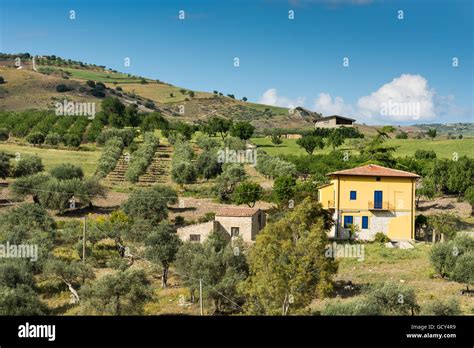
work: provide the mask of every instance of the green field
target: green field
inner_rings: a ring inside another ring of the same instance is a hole
[[[12,144],[2,144],[0,146],[0,152],[4,152],[10,154],[20,153],[20,155],[37,155],[41,158],[46,170],[62,163],[71,163],[82,167],[86,176],[91,176],[94,174],[100,155],[100,151],[76,151],[52,149],[41,148],[29,146],[24,146]]]
[[[140,79],[135,77],[130,77],[125,74],[108,71],[105,70],[101,71],[86,69],[80,69],[61,67],[55,67],[49,66],[47,67],[56,70],[62,70],[71,73],[71,77],[74,78],[88,80],[92,80],[98,82],[111,83],[115,82],[120,83],[139,83]]]
[[[385,144],[388,146],[392,146],[396,147],[395,156],[397,157],[409,155],[413,155],[417,149],[428,150],[434,150],[439,158],[452,158],[456,152],[459,157],[463,156],[474,157],[474,138],[467,138],[463,139],[448,140],[444,139],[440,140],[418,139],[389,139]],[[285,154],[302,155],[307,153],[297,145],[295,139],[282,139],[283,143],[279,145],[272,144],[270,138],[252,138],[251,141],[271,155]],[[332,148],[326,147],[322,150],[317,150],[313,153],[318,154],[329,153]],[[354,150],[347,142],[338,149],[342,150]]]

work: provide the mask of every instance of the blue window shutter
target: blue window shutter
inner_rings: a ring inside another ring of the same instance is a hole
[[[356,191],[350,191],[350,200],[356,200],[357,195]]]
[[[362,229],[368,229],[368,216],[363,216],[362,219]]]

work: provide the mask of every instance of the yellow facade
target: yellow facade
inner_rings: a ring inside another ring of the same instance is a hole
[[[414,239],[415,197],[415,186],[416,178],[410,177],[394,177],[338,175],[333,175],[329,184],[319,187],[318,198],[324,208],[334,212],[335,228],[333,232],[335,237],[342,238],[348,233],[351,225],[355,226],[361,239],[372,239],[375,234],[379,232],[385,233],[392,240],[407,240]]]

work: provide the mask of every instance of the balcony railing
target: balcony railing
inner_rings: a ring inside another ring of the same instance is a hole
[[[395,210],[395,206],[394,205],[389,203],[388,201],[378,202],[369,201],[368,204],[368,209],[371,210]]]
[[[334,209],[335,207],[335,201],[333,200],[328,200],[328,209]]]

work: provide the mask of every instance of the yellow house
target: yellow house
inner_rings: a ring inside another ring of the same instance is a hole
[[[318,188],[318,199],[324,208],[332,212],[335,224],[329,236],[336,238],[349,238],[350,226],[356,227],[360,239],[371,240],[378,231],[386,234],[391,240],[409,240],[414,239],[415,201],[415,184],[419,176],[413,173],[392,169],[377,165],[372,164],[355,168],[329,173],[331,179],[329,183]]]

